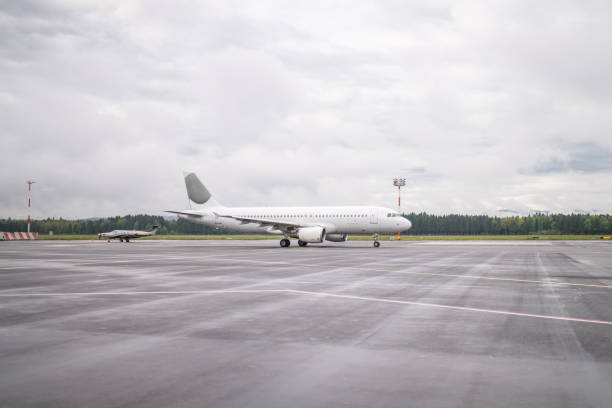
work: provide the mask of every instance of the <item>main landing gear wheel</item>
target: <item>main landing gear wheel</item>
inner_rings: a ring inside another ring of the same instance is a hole
[[[280,246],[283,247],[289,247],[290,245],[290,240],[285,238],[281,240],[280,241]]]
[[[378,248],[380,246],[380,242],[378,241],[374,241],[373,246],[374,244],[374,247]]]
[[[307,246],[308,243],[304,241],[300,240],[298,240],[298,244],[300,247],[304,247]]]

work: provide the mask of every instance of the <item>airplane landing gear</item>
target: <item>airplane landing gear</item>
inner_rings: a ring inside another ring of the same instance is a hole
[[[120,242],[124,242],[123,238],[120,238]]]
[[[378,248],[380,246],[380,242],[378,240],[378,233],[375,233],[374,236],[374,240],[373,244],[375,248]]]
[[[129,243],[129,241],[130,243],[129,238],[125,238],[125,242]]]
[[[283,247],[289,247],[290,245],[290,240],[286,238],[285,238],[281,240],[280,241],[280,246]]]
[[[300,240],[298,240],[298,244],[300,247],[304,247],[307,246],[308,243],[304,241]]]

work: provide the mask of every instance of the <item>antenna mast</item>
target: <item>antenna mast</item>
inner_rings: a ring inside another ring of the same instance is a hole
[[[27,181],[28,187],[28,216],[27,229],[28,235],[30,232],[30,226],[31,220],[30,216],[31,210],[31,185],[37,182],[29,180]]]

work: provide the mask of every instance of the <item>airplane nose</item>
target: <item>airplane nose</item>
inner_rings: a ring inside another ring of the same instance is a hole
[[[412,226],[412,223],[407,219],[405,219],[404,225],[405,223],[405,228],[404,232],[405,231],[409,230]]]

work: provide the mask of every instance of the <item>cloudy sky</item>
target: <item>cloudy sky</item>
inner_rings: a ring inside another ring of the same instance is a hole
[[[62,1],[0,0],[0,217],[26,217],[26,180],[35,179],[32,214],[37,217],[88,217],[140,213],[161,214],[163,210],[187,207],[182,170],[195,171],[220,202],[229,205],[317,205],[368,204],[394,206],[393,176],[405,176],[404,211],[501,215],[500,210],[569,212],[577,210],[612,212],[612,1],[340,1],[336,2],[252,1]]]

